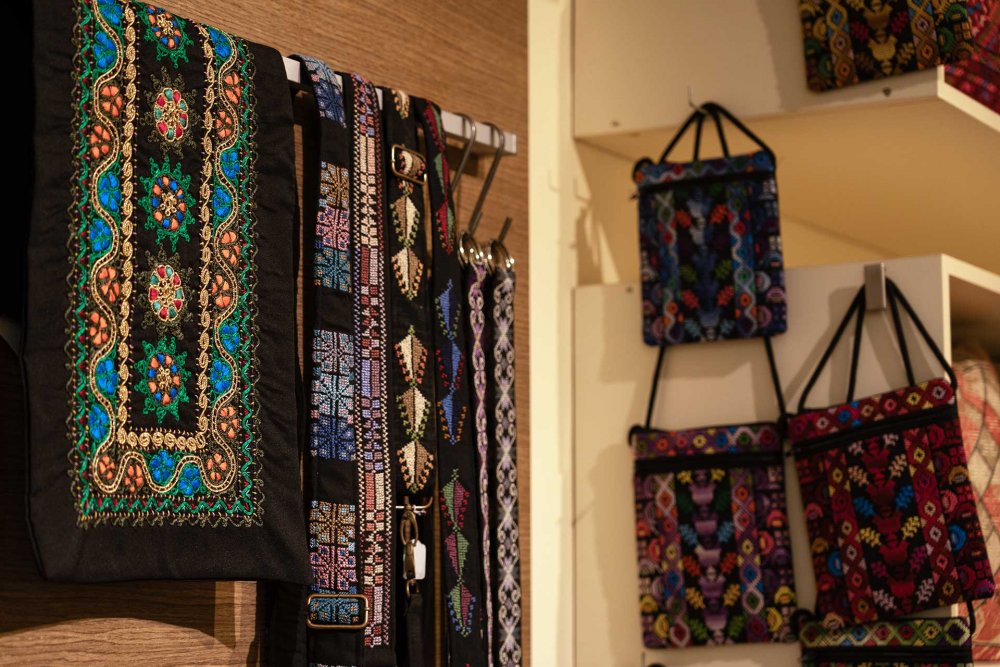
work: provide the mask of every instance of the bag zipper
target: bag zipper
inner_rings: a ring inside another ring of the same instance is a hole
[[[783,465],[783,456],[781,451],[768,452],[728,453],[686,455],[678,456],[664,456],[648,459],[636,459],[635,464],[635,473],[643,475],[691,470],[743,468],[754,468]]]
[[[850,664],[861,662],[898,661],[914,664],[939,661],[948,661],[944,664],[953,664],[957,662],[972,663],[971,648],[966,646],[924,647],[876,646],[838,647],[807,648],[803,650],[802,662],[844,662]]]
[[[835,433],[817,437],[801,443],[793,444],[792,449],[794,457],[798,459],[832,448],[841,443],[848,441],[852,442],[865,438],[898,429],[902,425],[908,428],[921,426],[938,420],[947,413],[951,413],[957,416],[957,409],[954,403],[921,411],[917,414],[902,415],[873,422],[854,428],[849,427]]]
[[[775,171],[754,171],[752,172],[740,172],[698,177],[689,179],[681,179],[646,185],[638,187],[638,194],[668,190],[676,187],[697,185],[707,183],[713,183],[746,180],[766,180],[775,176]]]

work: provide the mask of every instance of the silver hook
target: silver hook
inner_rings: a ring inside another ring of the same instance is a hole
[[[466,123],[471,126],[471,132],[463,149],[462,155],[453,176],[448,195],[453,195],[464,172],[465,167],[473,149],[475,142],[478,127],[476,122],[472,118],[465,114],[461,113],[455,113],[463,120],[463,137]]]
[[[484,181],[472,213],[468,230],[469,235],[473,234],[478,224],[482,214],[482,208],[485,202],[486,196],[490,188],[500,161],[503,155],[505,144],[505,137],[503,131],[493,123],[487,122],[485,123],[491,130],[491,140],[494,131],[499,134],[498,148],[494,156],[493,161]]]
[[[692,87],[689,83],[687,86],[687,100],[688,104],[692,109],[706,115],[707,112],[701,104],[695,104],[693,100]]]

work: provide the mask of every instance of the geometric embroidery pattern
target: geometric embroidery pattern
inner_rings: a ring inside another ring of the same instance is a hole
[[[313,349],[312,353],[313,379],[311,395],[311,436],[310,443],[311,453],[322,458],[353,461],[355,452],[354,403],[355,382],[354,377],[354,341],[350,334],[335,331],[317,330],[313,332]]]
[[[850,624],[914,613],[924,609],[992,596],[995,586],[968,476],[953,389],[946,380],[938,379],[791,417],[788,425],[801,487],[817,585],[817,612],[824,621]]]
[[[310,556],[314,576],[313,591],[321,593],[357,593],[356,556],[356,506],[352,504],[340,504],[321,501],[312,501],[309,518]]]
[[[350,224],[348,198],[349,194],[349,178],[347,169],[321,161],[320,180],[320,197],[318,205],[314,267],[314,280],[317,285],[346,292],[350,292]]]

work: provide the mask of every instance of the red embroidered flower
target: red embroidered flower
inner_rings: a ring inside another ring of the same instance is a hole
[[[126,467],[124,482],[126,488],[130,493],[134,493],[141,489],[145,483],[144,475],[142,467],[133,461]]]
[[[183,136],[188,126],[188,104],[183,98],[180,90],[170,87],[166,87],[160,91],[154,101],[153,110],[154,123],[157,130],[162,137],[169,142],[180,140]]]
[[[116,464],[109,455],[105,454],[98,460],[96,468],[98,476],[109,482],[114,479],[116,468]]]
[[[108,155],[111,150],[111,134],[109,130],[100,124],[95,124],[92,129],[88,141],[90,155],[95,159]]]
[[[226,139],[232,135],[234,126],[234,120],[227,111],[221,110],[217,114],[214,123],[216,134],[219,139]]]
[[[114,119],[118,118],[123,108],[123,100],[119,86],[112,84],[106,84],[99,90],[99,101],[100,107],[104,113]]]
[[[227,439],[232,440],[236,438],[239,428],[239,422],[235,408],[231,405],[227,405],[219,411],[219,416],[218,427],[220,431]]]
[[[228,230],[222,234],[220,242],[220,253],[225,261],[232,266],[236,266],[240,258],[242,248],[238,240],[237,234],[233,230]]]
[[[211,285],[211,292],[214,303],[219,309],[224,309],[228,307],[232,301],[233,292],[230,283],[221,275],[217,274],[214,278]]]
[[[222,481],[228,469],[228,463],[222,455],[223,454],[217,452],[213,456],[205,458],[205,469],[211,482],[217,483]]]
[[[223,78],[222,83],[224,94],[230,103],[235,106],[239,105],[242,99],[242,83],[239,75],[235,72],[230,72]]]
[[[93,346],[98,347],[104,344],[110,336],[109,326],[106,318],[96,311],[92,311],[88,319],[87,332]]]
[[[121,287],[118,277],[118,272],[116,268],[111,266],[106,266],[99,270],[97,277],[99,291],[102,295],[109,303],[114,304],[120,295]]]

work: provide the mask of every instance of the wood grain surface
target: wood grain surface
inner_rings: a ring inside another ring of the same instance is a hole
[[[477,237],[491,239],[507,214],[515,220],[505,242],[517,262],[516,323],[518,428],[524,647],[526,659],[529,654],[529,536],[528,349],[527,10],[524,0],[497,3],[486,0],[407,0],[403,2],[342,0],[286,1],[165,0],[162,4],[173,12],[272,46],[283,54],[302,53],[322,58],[337,70],[361,72],[375,82],[435,100],[445,109],[464,112],[479,120],[490,121],[518,135],[519,155],[503,159],[490,193]],[[41,580],[36,570],[25,522],[23,395],[16,356],[0,342],[0,443],[4,450],[0,472],[0,650],[0,665],[106,664],[179,665],[257,665],[260,633],[254,582],[143,582],[97,585],[52,584]],[[464,227],[490,160],[471,160],[458,195],[459,220]]]

